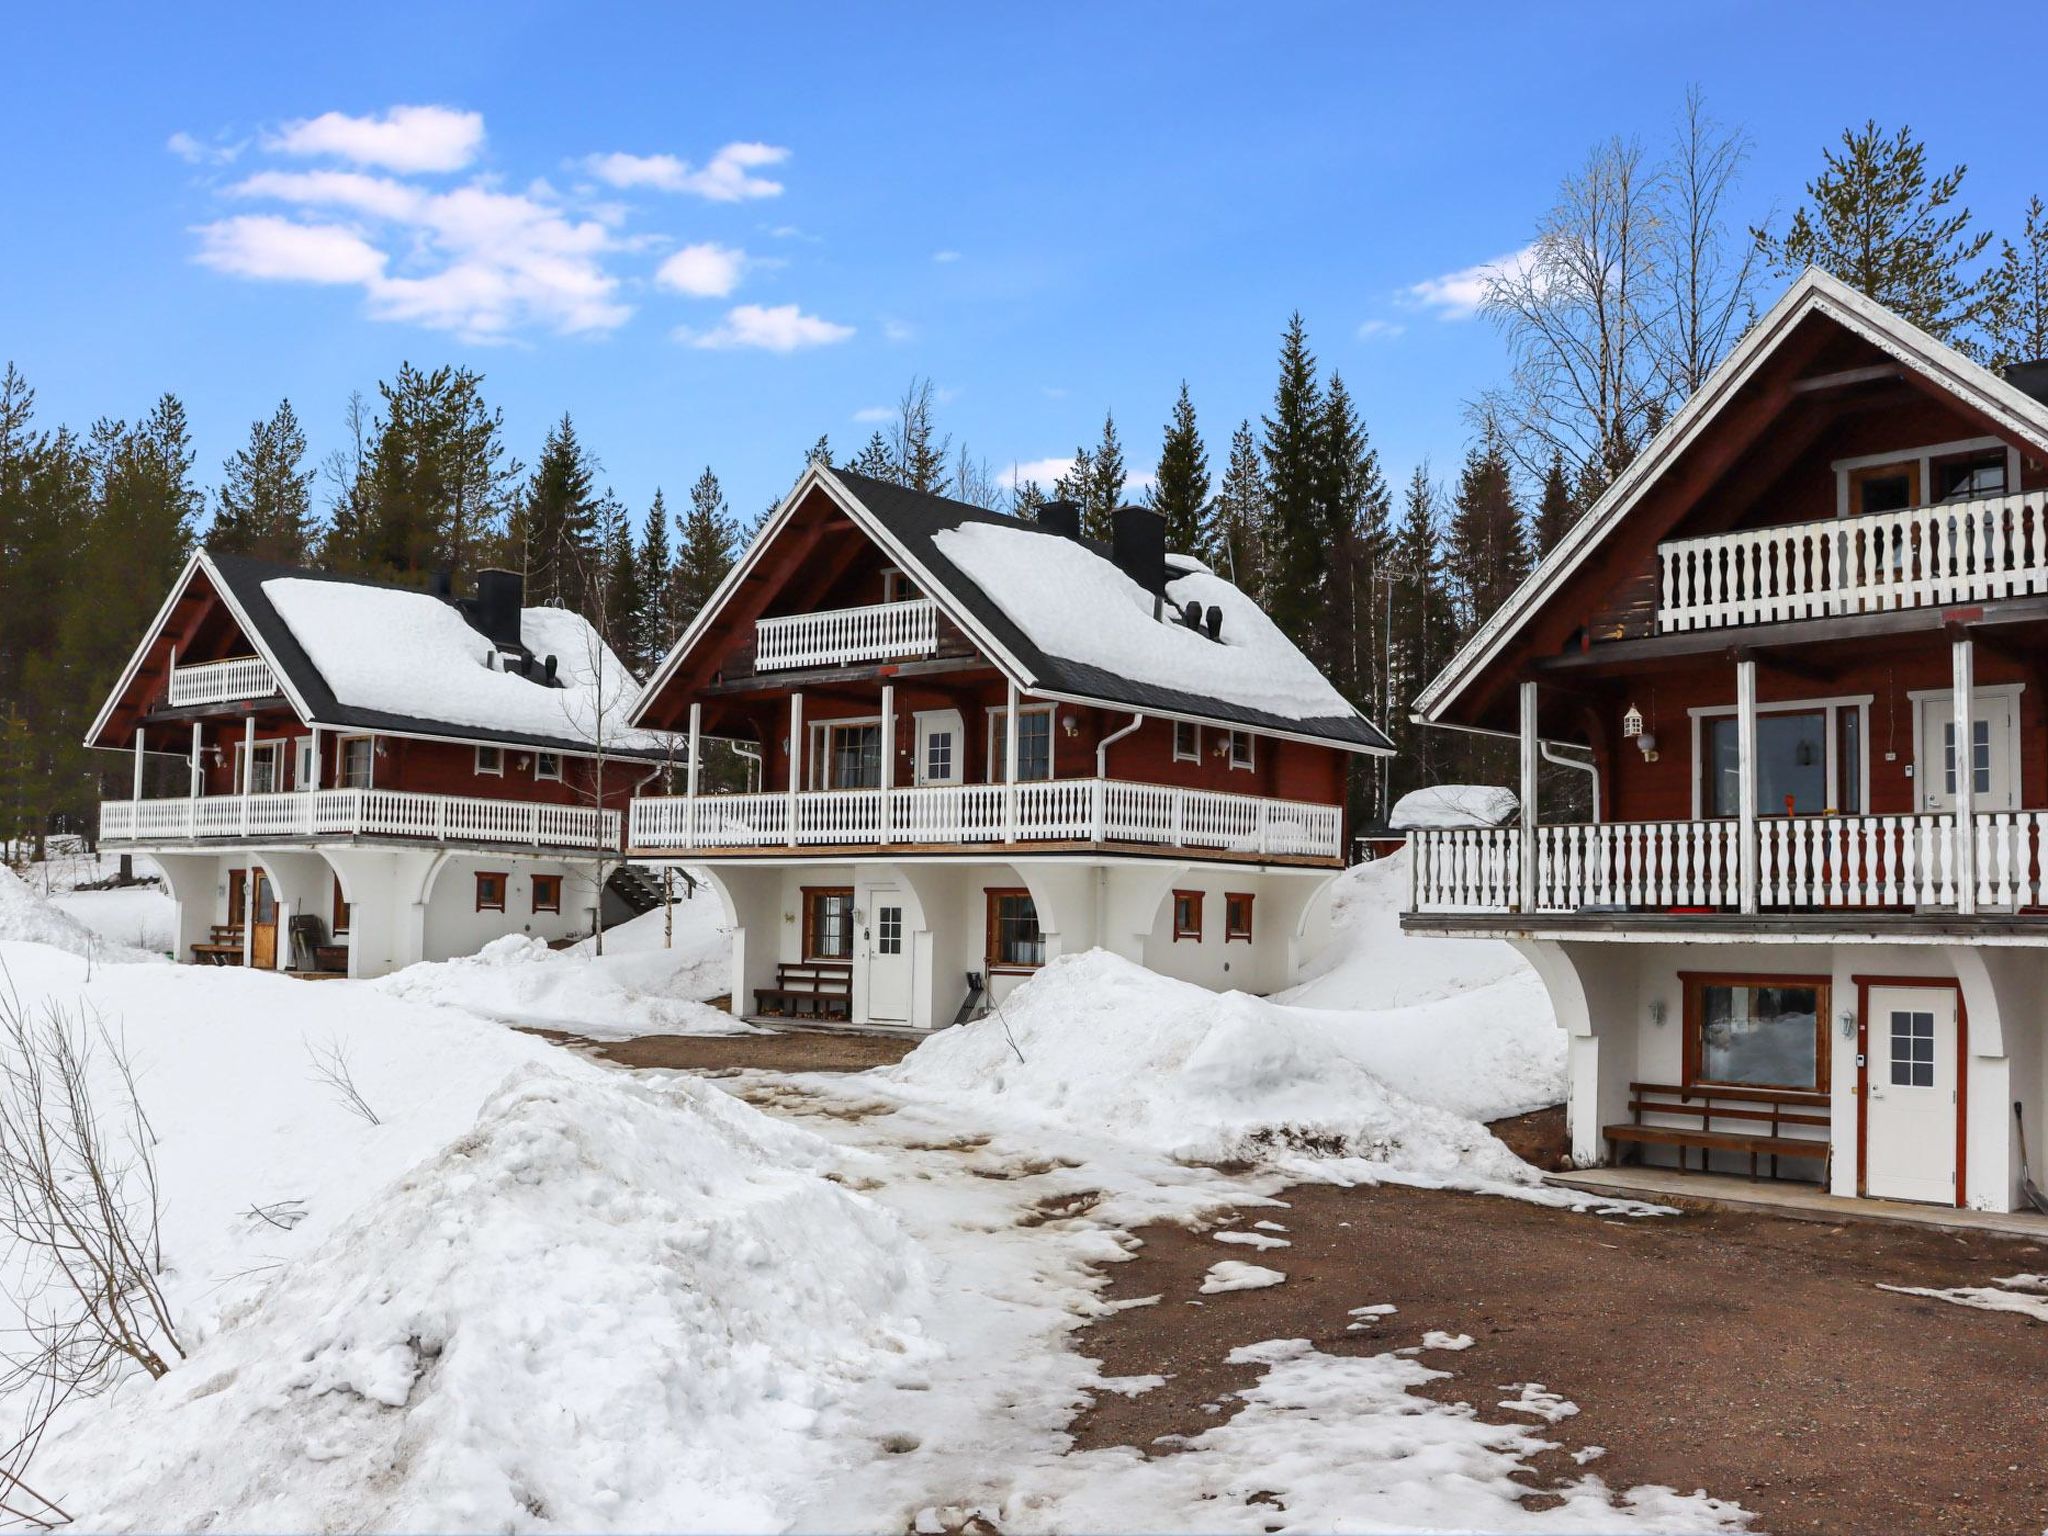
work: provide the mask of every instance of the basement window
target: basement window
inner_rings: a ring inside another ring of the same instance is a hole
[[[1038,967],[1044,963],[1045,947],[1034,902],[1028,891],[1020,889],[988,889],[987,894],[987,960],[990,971],[1014,971]]]
[[[561,875],[535,875],[532,879],[532,912],[537,913],[561,913]]]
[[[1202,939],[1203,893],[1197,890],[1174,890],[1173,895],[1173,937],[1176,942],[1186,939],[1198,942]]]
[[[502,872],[478,872],[475,877],[475,909],[480,912],[487,911],[505,912],[508,875]]]
[[[1251,942],[1253,937],[1253,910],[1254,896],[1249,893],[1234,892],[1225,894],[1226,929],[1225,942],[1236,940]]]

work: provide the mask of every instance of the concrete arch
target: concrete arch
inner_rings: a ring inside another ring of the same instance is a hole
[[[1537,972],[1568,1041],[1568,1082],[1567,1115],[1574,1164],[1594,1167],[1606,1158],[1602,1126],[1627,1119],[1628,1085],[1636,1076],[1639,1045],[1638,1008],[1635,959],[1628,945],[1518,939],[1510,941]]]
[[[188,961],[193,958],[192,946],[205,941],[210,931],[217,893],[225,867],[218,854],[153,854],[175,908],[173,960]]]
[[[2007,1017],[2024,1017],[2032,991],[2030,987],[2031,956],[2021,950],[1955,944],[1946,950],[1961,988],[1968,1021],[1970,1054],[1980,1057],[2002,1057],[2007,1054],[2005,1033]]]
[[[1165,862],[1111,866],[1103,872],[1104,894],[1101,907],[1098,941],[1102,947],[1141,964],[1145,961],[1147,940],[1159,929],[1162,912],[1174,888],[1186,878],[1189,866],[1183,863]]]

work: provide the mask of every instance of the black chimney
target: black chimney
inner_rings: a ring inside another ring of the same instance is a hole
[[[1036,519],[1041,526],[1070,539],[1079,540],[1080,534],[1081,508],[1070,500],[1049,500],[1039,504],[1035,512]]]
[[[1165,537],[1163,517],[1145,506],[1126,505],[1116,508],[1113,514],[1112,555],[1115,565],[1147,591],[1157,596],[1163,594],[1165,585]]]
[[[1222,608],[1216,605],[1210,605],[1207,610],[1205,627],[1207,636],[1211,641],[1219,641],[1223,618]]]
[[[1183,626],[1199,632],[1202,622],[1202,606],[1199,602],[1191,601],[1186,604],[1181,616]]]
[[[452,598],[452,572],[445,569],[432,571],[429,578],[428,589],[430,595],[445,601]]]
[[[517,572],[486,568],[478,573],[475,606],[475,625],[484,636],[502,649],[517,649],[521,642],[521,614],[523,606],[523,576]]]

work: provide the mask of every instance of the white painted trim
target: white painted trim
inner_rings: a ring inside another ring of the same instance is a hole
[[[1938,507],[1947,503],[1934,500],[1931,484],[1933,460],[1991,448],[2002,448],[2006,455],[2006,494],[2016,493],[2020,485],[2020,451],[1996,436],[1981,436],[1925,446],[1903,448],[1887,453],[1863,455],[1831,461],[1830,467],[1836,476],[1836,516],[1841,519],[1850,515],[1850,487],[1853,473],[1861,469],[1893,464],[1916,463],[1919,490],[1916,504],[1920,508]]]
[[[1007,705],[984,706],[985,722],[985,763],[987,783],[1003,783],[1006,779],[997,772],[996,749],[996,724],[1007,715]],[[1056,777],[1055,766],[1056,747],[1054,733],[1056,721],[1048,726],[1048,773],[1045,780],[1019,780],[1019,782],[1046,782]],[[1016,712],[1019,717],[1030,714],[1054,715],[1056,707],[1050,703],[1017,704]],[[1006,739],[1005,762],[1013,755],[1009,752]]]
[[[338,788],[375,788],[375,765],[377,757],[376,737],[375,733],[353,732],[336,736],[335,768]],[[342,782],[347,770],[347,746],[357,740],[369,742],[370,779],[367,783],[360,785],[347,784]]]
[[[1865,694],[1789,701],[1756,702],[1754,714],[1823,712],[1826,720],[1825,799],[1839,810],[1840,737],[1838,716],[1843,709],[1857,710],[1859,757],[1858,814],[1869,814],[1871,756],[1869,714],[1875,695]],[[1690,719],[1692,783],[1691,789],[1692,821],[1708,820],[1704,807],[1703,719],[1738,716],[1738,705],[1691,707],[1687,712]]]
[[[1800,321],[1813,312],[1826,316],[1993,418],[1998,425],[2048,457],[2048,408],[1818,268],[1807,268],[1599,499],[1429,684],[1414,703],[1413,713],[1432,721],[1492,662],[1554,591],[1584,563],[1665,469],[1696,441]]]
[[[537,782],[561,782],[563,778],[563,754],[548,749],[536,748],[533,752],[532,778]],[[552,772],[545,771],[542,764],[544,758],[554,758],[554,768]]]
[[[1924,462],[1930,459],[1988,448],[2005,446],[2003,440],[1991,435],[1920,446],[1904,446],[1891,451],[1830,460],[1830,469],[1839,472],[1894,463],[1903,463],[1917,459]]]
[[[494,776],[502,778],[505,776],[505,749],[501,746],[485,743],[479,743],[474,746],[473,765],[473,776]],[[485,766],[485,753],[495,754],[496,761],[494,766]]]
[[[1245,728],[1234,728],[1229,731],[1226,742],[1226,770],[1256,772],[1257,754],[1257,733]],[[1239,762],[1237,750],[1241,738],[1246,745],[1245,761]]]
[[[1170,722],[1172,733],[1172,760],[1176,762],[1186,761],[1199,763],[1201,759],[1201,726],[1198,722],[1176,720]],[[1193,747],[1183,752],[1180,741],[1180,732],[1183,726],[1193,733]]]

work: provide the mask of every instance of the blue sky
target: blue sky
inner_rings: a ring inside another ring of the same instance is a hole
[[[38,387],[44,422],[136,415],[166,388],[186,400],[207,481],[255,419],[289,396],[322,454],[337,444],[343,402],[408,360],[476,366],[521,458],[566,409],[636,515],[659,484],[676,500],[707,462],[748,516],[785,488],[820,432],[850,452],[913,374],[935,381],[945,426],[998,468],[1067,456],[1114,408],[1133,469],[1148,469],[1179,381],[1189,382],[1216,465],[1235,421],[1265,408],[1279,329],[1298,307],[1324,364],[1343,371],[1395,481],[1425,456],[1448,471],[1466,438],[1462,404],[1503,371],[1499,340],[1456,304],[1424,300],[1445,278],[1522,246],[1561,175],[1615,131],[1661,142],[1690,83],[1756,140],[1739,199],[1747,218],[1790,207],[1845,123],[1911,121],[1939,163],[1969,162],[1968,199],[1982,220],[2010,229],[2028,193],[2048,190],[2035,102],[1973,58],[2028,59],[2048,34],[2040,12],[1946,4],[1939,14],[1956,47],[1927,48],[1925,5],[1427,6],[1306,5],[558,7],[494,5],[10,10],[10,152],[0,164],[0,347]]]

